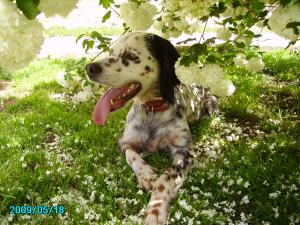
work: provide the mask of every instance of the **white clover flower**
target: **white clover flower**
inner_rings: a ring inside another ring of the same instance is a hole
[[[57,15],[65,17],[75,8],[78,2],[78,0],[68,0],[64,1],[60,0],[50,0],[52,1],[46,0],[40,0],[38,7],[45,15],[47,17],[51,17]]]
[[[120,15],[123,20],[134,30],[147,30],[153,23],[153,18],[156,13],[157,10],[155,6],[147,2],[140,5],[137,4],[133,2],[126,2],[128,3],[123,3],[120,7]]]
[[[237,184],[240,185],[242,183],[243,179],[244,178],[239,177],[236,181]]]
[[[207,88],[210,88],[212,94],[220,96],[228,96],[232,95],[235,90],[235,88],[231,81],[223,79],[224,73],[223,69],[216,64],[207,64],[200,69],[196,63],[191,63],[188,68],[183,65],[180,65],[180,58],[175,65],[175,70],[178,78],[181,82],[189,85],[193,84],[200,85]]]
[[[248,188],[250,185],[251,184],[247,181],[242,185],[246,188]]]
[[[282,193],[279,191],[274,192],[269,194],[269,198],[274,199],[278,198],[278,196]]]
[[[70,84],[65,78],[65,73],[63,72],[59,72],[58,74],[57,72],[56,79],[57,83],[62,86],[62,87],[67,88],[71,85]]]
[[[59,72],[58,74],[57,72],[56,79],[57,83],[60,85],[64,88],[72,89],[81,84],[81,78],[78,76],[72,76],[72,78],[68,79],[66,78],[67,74],[64,72]]]
[[[88,89],[84,89],[83,91],[79,91],[78,93],[73,96],[73,101],[76,103],[85,102],[89,100],[93,95],[93,94],[90,88],[86,88]]]
[[[285,28],[288,23],[293,22],[300,22],[300,4],[298,3],[299,4],[290,5],[285,7],[281,6],[282,5],[277,6],[275,10],[273,10],[272,14],[268,22],[269,27],[270,26],[271,30],[275,32],[277,34],[285,38],[293,41],[300,37],[299,33],[298,35],[295,34],[293,29],[291,28]]]
[[[41,46],[44,41],[43,32],[43,27],[41,23],[36,20],[29,20],[22,14],[18,10],[13,2],[8,0],[2,0],[0,3],[0,67],[4,68],[8,70],[15,70],[23,68],[29,64],[35,57],[40,50]]]
[[[232,34],[231,33],[229,29],[225,27],[220,27],[222,28],[217,29],[216,34],[218,39],[225,40],[229,40]]]
[[[247,219],[244,213],[242,212],[240,215],[240,217],[243,222],[247,220]]]
[[[254,58],[254,57],[248,60],[246,65],[249,70],[250,68],[250,70],[255,72],[259,72],[263,70],[265,66],[264,61],[263,63],[262,59],[258,58]]]
[[[208,218],[211,218],[217,213],[215,209],[209,209],[207,210],[203,210],[202,209],[201,214],[208,216]]]
[[[176,221],[177,219],[178,221],[181,217],[182,213],[179,211],[178,210],[175,214]]]
[[[248,63],[247,62],[244,55],[242,54],[238,54],[233,60],[234,64],[239,67],[246,67],[244,66]]]
[[[242,198],[241,203],[242,204],[248,204],[249,203],[249,199],[247,195],[246,195]]]

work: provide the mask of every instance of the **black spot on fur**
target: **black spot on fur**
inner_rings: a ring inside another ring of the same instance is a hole
[[[153,59],[149,56],[148,59],[149,60]]]
[[[106,68],[107,67],[110,67],[112,65],[108,63],[105,63]]]
[[[168,41],[156,35],[151,34],[146,36],[145,37],[145,41],[148,49],[154,58],[158,61],[160,69],[160,73],[159,77],[160,81],[160,91],[163,99],[169,103],[173,104],[175,100],[174,93],[174,87],[180,83],[176,75],[174,66],[179,57],[178,53],[174,46]]]
[[[109,58],[108,61],[108,62],[112,64],[113,63],[117,62],[118,60],[113,58]]]
[[[129,65],[129,61],[131,61],[137,64],[141,62],[140,58],[134,53],[127,50],[125,50],[121,56],[122,61],[122,65],[123,63],[126,67],[127,66]]]
[[[117,72],[120,72],[121,70],[121,68],[117,69]]]
[[[150,68],[148,65],[146,66],[145,67],[145,72],[148,73],[149,73],[151,69]]]

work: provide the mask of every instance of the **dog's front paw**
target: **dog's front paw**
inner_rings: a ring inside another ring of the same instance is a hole
[[[167,213],[162,211],[160,207],[149,207],[145,214],[145,225],[163,225],[167,224]]]
[[[157,175],[152,169],[149,165],[144,165],[141,169],[136,175],[138,183],[141,187],[148,191],[152,189],[153,187],[154,182],[157,180]]]

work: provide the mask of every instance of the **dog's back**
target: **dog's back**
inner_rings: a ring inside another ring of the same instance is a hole
[[[186,117],[189,123],[192,122],[196,121],[204,117],[209,116],[218,111],[218,101],[216,97],[210,94],[210,90],[201,86],[180,84],[175,87],[175,92],[174,90],[175,95],[176,103],[178,106],[182,106],[184,109]]]

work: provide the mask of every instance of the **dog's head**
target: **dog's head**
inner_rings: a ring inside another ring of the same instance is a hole
[[[102,98],[97,107],[101,107],[108,111],[113,111],[125,105],[127,101],[134,97],[138,97],[151,90],[155,84],[158,84],[161,97],[168,103],[174,103],[174,87],[180,83],[176,76],[174,66],[179,56],[174,46],[168,41],[156,35],[142,32],[133,32],[122,36],[112,47],[108,58],[88,64],[86,67],[87,74],[92,81],[104,84],[112,87]]]

